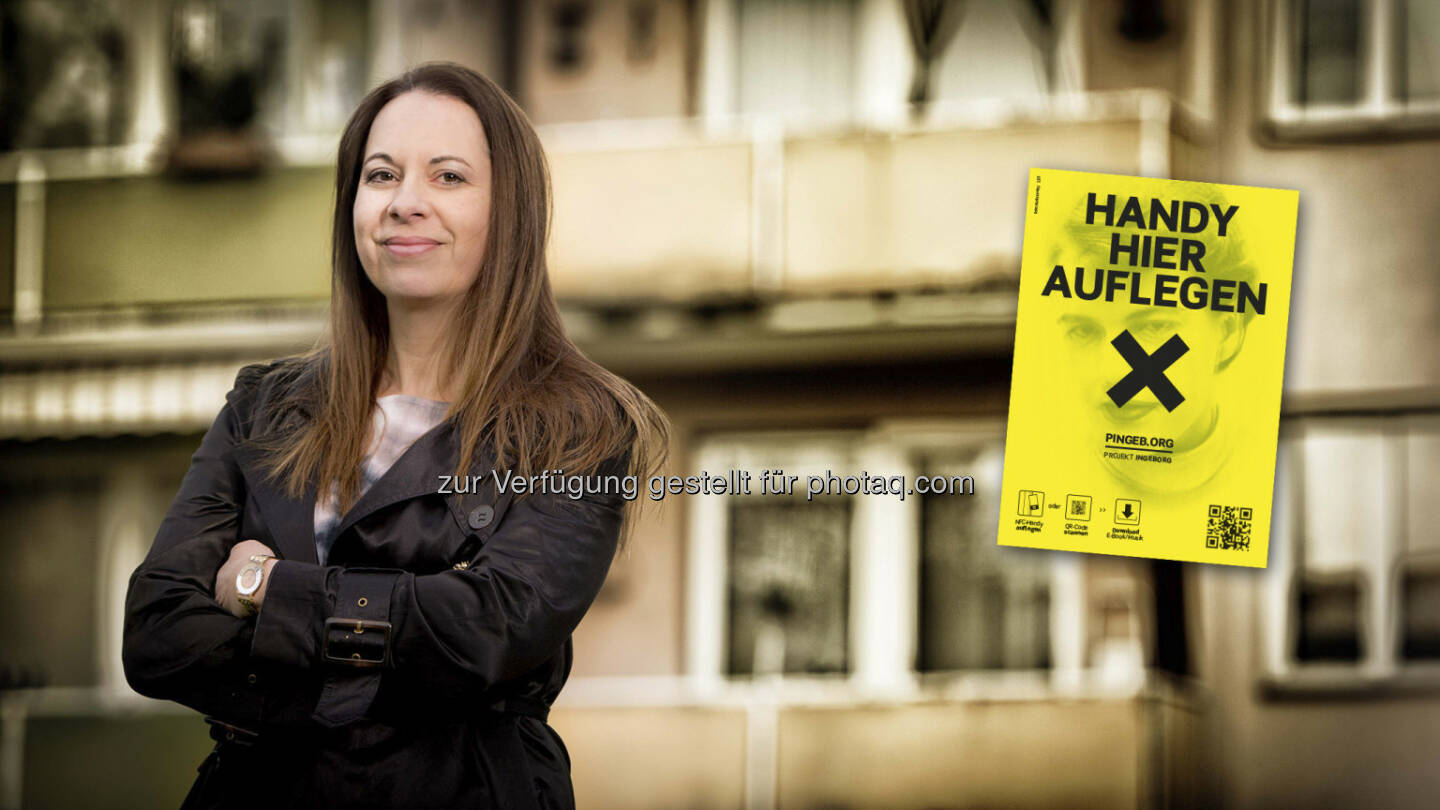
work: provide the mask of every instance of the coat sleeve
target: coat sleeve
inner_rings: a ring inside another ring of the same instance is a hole
[[[409,710],[420,713],[453,713],[457,706],[474,705],[487,691],[526,674],[560,651],[600,591],[615,553],[625,505],[621,494],[588,494],[577,500],[560,493],[533,493],[515,501],[468,569],[420,575],[400,570],[388,571],[390,652],[386,663],[373,674],[416,693],[398,697]],[[274,567],[256,627],[253,654],[278,664],[303,668],[327,668],[320,657],[327,618],[350,617],[340,596],[346,589],[347,568],[281,560]],[[628,452],[601,464],[594,475],[624,475]],[[345,664],[328,664],[329,670],[347,670]]]
[[[240,378],[204,438],[143,562],[130,576],[125,603],[122,654],[124,673],[133,690],[150,697],[171,700],[243,727],[260,723],[267,701],[292,702],[300,697],[275,690],[267,672],[264,682],[249,654],[255,620],[235,617],[214,600],[214,577],[237,541],[245,487],[232,453],[240,433],[234,402],[242,387]]]

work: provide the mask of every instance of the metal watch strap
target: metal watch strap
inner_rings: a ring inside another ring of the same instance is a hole
[[[237,601],[244,607],[247,616],[254,616],[259,609],[253,597],[262,587],[266,573],[263,561],[256,560],[256,555],[252,555],[247,564],[243,566],[236,579]],[[252,586],[241,586],[246,574],[253,571],[255,579]],[[245,587],[249,587],[248,591],[241,589]]]
[[[322,633],[321,659],[328,672],[313,718],[326,727],[343,726],[363,717],[377,694],[382,672],[389,664],[391,626],[389,620],[391,596],[397,573],[394,569],[349,568],[342,573],[339,597],[332,617],[326,620]]]

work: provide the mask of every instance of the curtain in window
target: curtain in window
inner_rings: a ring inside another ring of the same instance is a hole
[[[930,99],[932,66],[958,30],[964,4],[956,0],[904,0],[903,5],[908,33],[913,51],[915,65],[909,100],[911,104],[922,105]]]
[[[856,41],[856,3],[851,0],[743,0],[739,5],[739,73],[738,106],[741,113],[781,115],[812,115],[817,117],[848,119],[852,111]]]

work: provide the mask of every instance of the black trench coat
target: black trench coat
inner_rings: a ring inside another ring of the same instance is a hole
[[[478,452],[473,471],[488,481],[471,494],[440,494],[442,480],[458,464],[458,440],[446,423],[419,438],[340,520],[328,566],[318,564],[313,535],[314,486],[300,501],[286,496],[260,472],[258,453],[240,441],[250,434],[255,407],[290,384],[279,363],[246,366],[204,439],[145,559],[130,578],[125,607],[123,660],[127,681],[141,694],[179,702],[205,714],[217,747],[201,765],[185,807],[573,808],[569,753],[544,718],[569,675],[572,657],[571,633],[591,605],[613,561],[624,504],[619,495],[589,495],[578,501],[561,494],[502,495],[490,475],[494,453]],[[259,539],[277,554],[262,609],[254,618],[235,618],[214,601],[213,582],[232,545],[243,539]],[[595,474],[622,474],[625,458],[613,458]],[[312,418],[302,409],[290,418]]]

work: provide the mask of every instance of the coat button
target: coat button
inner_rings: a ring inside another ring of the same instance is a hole
[[[481,529],[486,527],[492,522],[494,515],[494,510],[492,506],[486,505],[481,505],[472,510],[469,515],[468,522],[472,529]]]

